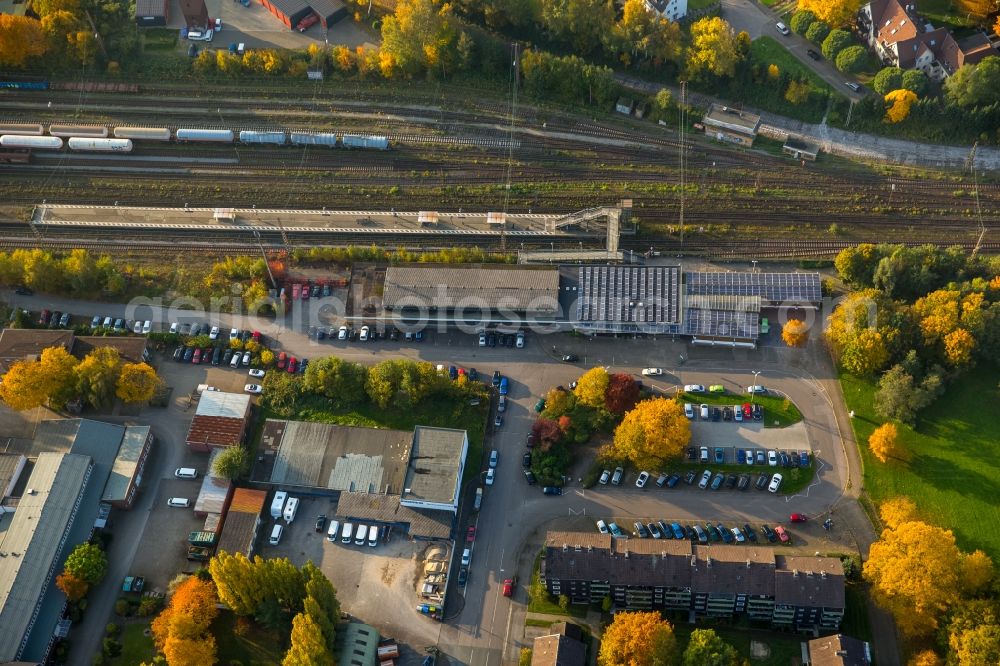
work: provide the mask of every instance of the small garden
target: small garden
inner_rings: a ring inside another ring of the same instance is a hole
[[[749,403],[760,404],[763,409],[763,422],[765,428],[783,428],[797,423],[802,420],[802,414],[795,404],[791,400],[779,395],[767,394],[751,396],[747,395],[739,395],[726,392],[722,393],[681,393],[679,399],[683,402],[695,404],[706,404],[714,406],[734,406]]]

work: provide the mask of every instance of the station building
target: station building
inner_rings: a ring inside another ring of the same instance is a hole
[[[760,116],[734,108],[713,103],[701,121],[706,135],[717,140],[736,144],[746,147],[751,147],[760,128],[761,120]]]

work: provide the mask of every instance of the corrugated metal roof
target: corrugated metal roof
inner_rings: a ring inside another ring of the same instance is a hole
[[[452,308],[460,303],[467,308],[483,307],[489,309],[505,308],[513,311],[554,312],[558,309],[559,273],[556,268],[530,269],[522,267],[488,268],[389,267],[386,272],[383,300],[384,308],[421,307],[444,309]]]
[[[324,19],[332,17],[338,13],[346,10],[345,4],[339,0],[307,0],[307,3],[311,9]]]
[[[230,393],[219,391],[204,391],[201,395],[196,412],[196,416],[222,417],[243,419],[249,407],[250,401],[250,396],[246,394]]]
[[[401,495],[402,500],[416,500],[453,505],[457,503],[457,494],[459,490],[459,475],[464,466],[465,445],[467,434],[464,430],[417,426],[413,434],[413,445]]]
[[[246,416],[249,412],[251,396],[217,391],[205,391],[201,395],[195,417],[192,421],[186,441],[189,445],[225,447],[238,444],[243,434],[246,424]]]
[[[7,556],[0,559],[0,624],[4,629],[0,634],[0,662],[14,661],[36,607],[41,603],[41,590],[48,583],[50,565],[60,556],[60,543],[70,526],[77,499],[85,490],[92,463],[85,455],[42,453],[38,457],[28,483],[34,494],[27,493],[21,498],[9,528],[0,535],[0,548]]]
[[[253,546],[261,519],[259,513],[243,512],[234,512],[231,508],[226,517],[220,536],[217,548],[217,552],[225,551],[231,554],[240,553],[251,558]]]
[[[0,453],[0,500],[6,498],[13,489],[18,477],[27,463],[27,457],[21,454],[7,453]]]
[[[210,456],[207,470],[203,478],[200,490],[193,509],[197,513],[222,513],[227,499],[232,491],[233,485],[231,481],[214,475],[214,463],[216,459],[225,449],[217,448],[212,451]]]
[[[135,475],[137,466],[140,459],[150,432],[150,426],[127,426],[118,453],[115,459],[102,497],[103,501],[111,502],[124,500],[131,481]]]
[[[242,488],[237,488],[234,492],[229,510],[229,514],[236,512],[243,513],[260,514],[266,503],[267,495],[267,491]]]
[[[454,516],[450,512],[409,508],[401,505],[399,496],[350,492],[342,492],[338,501],[336,515],[350,520],[371,521],[392,524],[408,524],[408,535],[417,537],[445,539],[450,535],[452,523]]]

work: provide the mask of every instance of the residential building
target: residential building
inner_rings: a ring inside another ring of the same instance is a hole
[[[586,666],[586,645],[582,642],[583,634],[579,626],[575,624],[564,622],[551,625],[552,634],[536,637],[533,642],[531,666]]]
[[[751,147],[755,139],[761,123],[761,116],[733,108],[712,103],[708,112],[701,121],[706,135],[720,141],[734,143],[746,147]]]
[[[251,402],[249,395],[216,391],[203,391],[200,397],[197,408],[186,438],[186,444],[192,451],[207,452],[214,448],[226,448],[243,443],[250,414]]]
[[[695,545],[685,540],[614,539],[610,536],[592,533],[548,532],[546,539],[540,577],[551,595],[567,595],[575,603],[596,603],[609,596],[619,608],[689,611],[700,617],[747,617],[800,631],[835,630],[839,627],[845,604],[843,568],[837,558],[780,556],[772,548],[755,545]]]
[[[808,652],[809,660],[805,663],[810,666],[869,666],[872,662],[871,648],[869,643],[841,634],[830,635],[808,641]]]
[[[208,23],[208,14],[206,5],[204,0],[179,0],[182,15],[184,16],[187,27],[191,29],[202,30],[206,28]]]
[[[74,335],[72,331],[64,330],[24,329],[12,329],[8,328],[0,331],[0,375],[5,374],[13,363],[20,361],[34,361],[38,359],[44,349],[58,346],[70,353],[73,347]]]
[[[653,13],[662,18],[672,21],[677,21],[687,16],[688,0],[644,0],[644,4],[648,12]]]
[[[337,656],[336,663],[340,666],[376,666],[379,640],[379,631],[370,625],[357,622],[339,623],[336,628],[334,652]]]

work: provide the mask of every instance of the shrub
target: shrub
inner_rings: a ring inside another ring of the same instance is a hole
[[[845,48],[837,55],[835,63],[838,69],[846,73],[855,73],[864,69],[868,61],[868,55],[866,50],[861,45],[853,45]]]
[[[830,26],[826,23],[822,21],[816,21],[809,26],[804,35],[806,39],[816,44],[820,44],[823,42],[830,32]]]
[[[801,10],[794,13],[790,20],[790,27],[796,34],[804,35],[808,29],[817,19],[816,15],[811,10]]]
[[[907,70],[902,73],[902,79],[899,87],[916,93],[918,97],[922,98],[927,94],[929,86],[929,81],[927,76],[921,70]]]
[[[902,87],[903,70],[897,67],[885,67],[876,74],[871,83],[871,87],[877,92],[883,96],[889,92],[898,89]]]
[[[119,656],[122,649],[121,643],[112,638],[105,638],[103,641],[103,654],[105,657],[112,658]]]
[[[570,598],[566,595],[560,595],[558,598],[558,604],[561,609],[565,611],[568,611],[570,603]]]
[[[119,626],[114,623],[110,623],[106,625],[105,631],[106,635],[112,637],[118,634],[119,630]]]
[[[140,617],[149,617],[158,613],[163,606],[163,597],[146,596],[142,598],[138,606],[137,613]]]
[[[132,608],[128,600],[124,599],[118,599],[115,604],[115,613],[120,616],[124,617],[128,617],[131,613]]]
[[[852,37],[847,31],[836,29],[831,31],[823,41],[821,48],[824,56],[831,61],[835,61],[838,54],[852,44]]]

